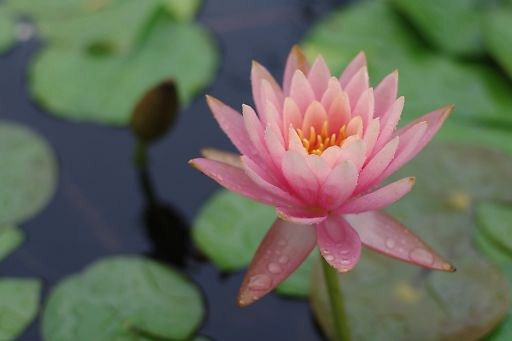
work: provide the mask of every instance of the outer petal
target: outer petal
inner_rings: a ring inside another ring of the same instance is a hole
[[[282,169],[284,177],[287,179],[288,183],[292,188],[305,202],[314,203],[317,196],[319,186],[315,175],[308,165],[306,159],[302,155],[297,152],[291,151],[286,151],[282,160]]]
[[[380,188],[370,193],[354,198],[342,206],[338,211],[345,214],[348,213],[358,213],[368,211],[381,209],[397,201],[411,190],[416,178],[412,177],[402,179]]]
[[[359,259],[361,252],[361,242],[357,233],[343,217],[339,216],[331,216],[327,219],[317,225],[317,241],[321,254],[328,263],[339,271],[344,272],[351,270],[355,266]]]
[[[253,61],[252,65],[251,74],[251,80],[253,96],[254,101],[256,106],[256,110],[260,113],[266,110],[264,97],[267,97],[268,97],[268,93],[264,96],[263,89],[263,85],[264,81],[268,82],[274,94],[277,101],[282,101],[284,97],[281,89],[273,77],[264,66],[254,61]]]
[[[327,213],[322,211],[314,211],[303,208],[297,207],[277,207],[276,210],[279,218],[283,220],[292,222],[298,224],[304,224],[309,225],[316,224],[321,222],[327,218]]]
[[[272,226],[261,243],[252,261],[246,274],[238,295],[237,301],[239,306],[248,306],[268,293],[291,274],[307,257],[316,244],[316,235],[314,227],[310,225],[299,225],[277,219]]]
[[[347,160],[342,162],[333,169],[321,187],[321,193],[319,197],[320,203],[319,201],[320,206],[326,209],[330,209],[336,207],[338,207],[346,201],[354,190],[358,180],[358,173],[356,168],[353,163]]]
[[[358,54],[349,64],[345,69],[341,75],[340,77],[340,81],[342,88],[346,87],[349,82],[354,76],[362,67],[367,65],[366,57],[364,53],[362,51],[358,53]]]
[[[385,77],[377,86],[375,90],[375,112],[378,117],[382,116],[395,101],[397,97],[398,91],[398,71],[396,70]]]
[[[220,150],[213,148],[206,148],[201,150],[201,154],[206,158],[212,160],[219,161],[238,168],[242,168],[243,167],[240,155],[233,153]]]
[[[201,158],[189,160],[189,164],[190,164],[217,182],[224,187],[234,192],[265,204],[276,206],[285,206],[290,204],[273,195],[268,192],[253,182],[245,173],[242,169],[220,162]]]
[[[308,79],[314,91],[317,100],[321,100],[322,96],[326,90],[327,86],[330,76],[330,71],[325,61],[322,56],[318,56],[312,66],[308,74]]]
[[[367,247],[379,252],[403,261],[429,268],[446,271],[455,271],[455,268],[434,251],[418,237],[411,232],[403,225],[389,215],[375,211],[358,214],[346,215],[345,217],[357,232],[363,244]]]
[[[378,151],[388,142],[394,131],[400,119],[401,115],[404,105],[404,97],[402,96],[395,101],[388,109],[383,115],[381,119],[381,131],[375,146],[374,152]]]
[[[288,57],[285,68],[283,80],[283,87],[284,93],[287,97],[289,95],[291,86],[292,78],[296,70],[301,70],[304,74],[308,74],[309,70],[309,64],[307,60],[302,51],[298,45],[294,45],[291,50]]]
[[[241,114],[232,108],[215,98],[210,96],[206,96],[208,104],[215,118],[222,129],[230,139],[235,146],[241,153],[255,158],[258,154],[252,144],[245,128],[243,118]]]
[[[351,104],[351,108],[354,109],[359,99],[365,90],[366,91],[369,87],[369,77],[367,67],[363,66],[354,76],[343,90],[348,94]]]

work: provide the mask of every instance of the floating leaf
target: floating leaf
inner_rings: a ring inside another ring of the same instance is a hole
[[[24,235],[22,231],[16,227],[12,226],[0,226],[0,261],[6,257],[18,247],[22,243],[24,239]]]
[[[484,33],[485,41],[490,53],[508,74],[511,79],[512,77],[512,7],[508,7],[490,12],[485,18]]]
[[[404,0],[393,0],[392,2],[412,23],[433,45],[449,53],[465,55],[483,54],[483,48],[481,28],[481,14],[482,8],[485,4],[485,0],[452,0],[448,1],[442,0],[414,1]]]
[[[56,158],[51,148],[45,140],[27,128],[15,123],[0,120],[0,225],[19,223],[31,217],[45,207],[53,195],[57,182],[57,167]]]
[[[36,316],[39,304],[39,300],[41,289],[41,281],[34,279],[18,279],[6,278],[0,280],[0,340],[15,340],[34,318]]]
[[[100,55],[87,51],[57,47],[49,47],[40,54],[32,66],[32,92],[41,103],[56,115],[73,120],[84,120],[119,125],[123,125],[129,122],[132,108],[147,90],[166,79],[174,79],[177,83],[181,103],[188,104],[193,95],[207,84],[212,79],[217,63],[217,51],[208,32],[197,25],[190,23],[179,23],[160,20],[152,27],[138,49],[129,53]]]
[[[0,7],[0,53],[1,53],[9,49],[15,41],[16,35],[15,26],[15,22],[9,14],[4,8]]]
[[[365,252],[356,269],[340,277],[342,289],[346,298],[349,319],[354,339],[373,339],[386,340],[409,339],[475,340],[489,332],[501,321],[508,307],[508,289],[503,275],[480,257],[473,247],[471,236],[475,223],[471,207],[476,202],[491,200],[512,200],[509,183],[509,176],[512,172],[512,159],[498,152],[469,146],[440,144],[427,149],[397,176],[414,175],[418,178],[416,186],[408,196],[388,209],[391,213],[457,266],[457,273],[434,272],[399,262],[369,251]],[[332,328],[328,303],[321,275],[317,273],[313,282],[312,297],[314,311],[324,330],[330,335]],[[443,176],[431,176],[439,173]]]
[[[334,13],[311,30],[304,41],[304,47],[308,55],[312,57],[319,53],[325,57],[333,71],[340,71],[361,49],[367,53],[371,77],[375,82],[396,68],[400,69],[400,92],[406,99],[404,121],[408,120],[447,104],[454,103],[457,109],[452,116],[452,119],[484,121],[512,122],[512,115],[510,111],[512,104],[512,87],[509,81],[489,66],[477,63],[456,61],[436,53],[422,42],[404,23],[403,19],[384,1],[371,1],[358,3]]]
[[[70,340],[128,340],[151,339],[188,339],[198,327],[204,315],[204,308],[199,290],[186,278],[169,268],[148,259],[124,256],[104,259],[99,261],[86,269],[81,273],[70,277],[61,282],[51,293],[43,313],[42,330],[44,339],[49,341]]]

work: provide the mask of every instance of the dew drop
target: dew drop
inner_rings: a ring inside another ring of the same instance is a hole
[[[415,249],[414,249],[410,252],[409,257],[412,261],[428,265],[432,264],[434,262],[434,258],[431,252],[421,248],[417,248]]]
[[[324,257],[328,262],[329,260],[329,262],[334,260],[334,256],[330,255],[325,255]]]
[[[271,278],[267,275],[263,274],[259,274],[261,275],[256,275],[251,277],[249,281],[248,287],[252,290],[266,290],[270,288],[272,282]]]
[[[390,238],[388,238],[387,240],[386,238],[385,244],[387,248],[392,249],[395,247],[396,243],[394,239]]]
[[[279,264],[280,263],[281,264],[285,264],[289,262],[289,258],[286,256],[284,255],[282,256],[278,259]]]
[[[283,239],[278,241],[278,245],[282,247],[286,246],[287,242],[287,241]]]
[[[273,274],[278,274],[282,272],[282,269],[280,265],[272,262],[273,263],[269,263],[267,267],[268,271]]]

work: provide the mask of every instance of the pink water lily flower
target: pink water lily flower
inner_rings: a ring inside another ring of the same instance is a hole
[[[342,273],[357,265],[362,245],[392,257],[428,268],[450,271],[455,269],[416,236],[391,217],[378,211],[398,200],[410,191],[415,181],[412,176],[381,186],[382,182],[415,156],[434,136],[452,109],[447,106],[425,115],[399,129],[396,128],[404,105],[404,97],[397,97],[398,75],[396,71],[388,75],[374,88],[370,87],[365,54],[360,52],[338,78],[332,76],[323,58],[319,56],[310,67],[299,47],[295,46],[288,57],[282,88],[264,67],[254,61],[251,73],[252,89],[256,110],[243,104],[243,115],[216,99],[207,96],[208,104],[220,126],[242,155],[238,155],[212,150],[205,151],[205,157],[191,160],[192,165],[231,191],[276,208],[278,216],[260,245],[247,272],[238,296],[238,305],[246,306],[261,298],[289,276],[306,258],[317,244],[325,261]]]

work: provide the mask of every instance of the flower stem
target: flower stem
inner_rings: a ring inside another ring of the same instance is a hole
[[[134,163],[136,167],[140,170],[148,168],[147,167],[148,161],[147,148],[147,144],[142,141],[139,138],[136,142],[134,153]]]
[[[347,316],[344,307],[344,303],[339,281],[337,270],[332,267],[321,256],[325,281],[330,301],[331,309],[333,317],[334,333],[334,341],[350,341],[350,332],[348,326]]]

